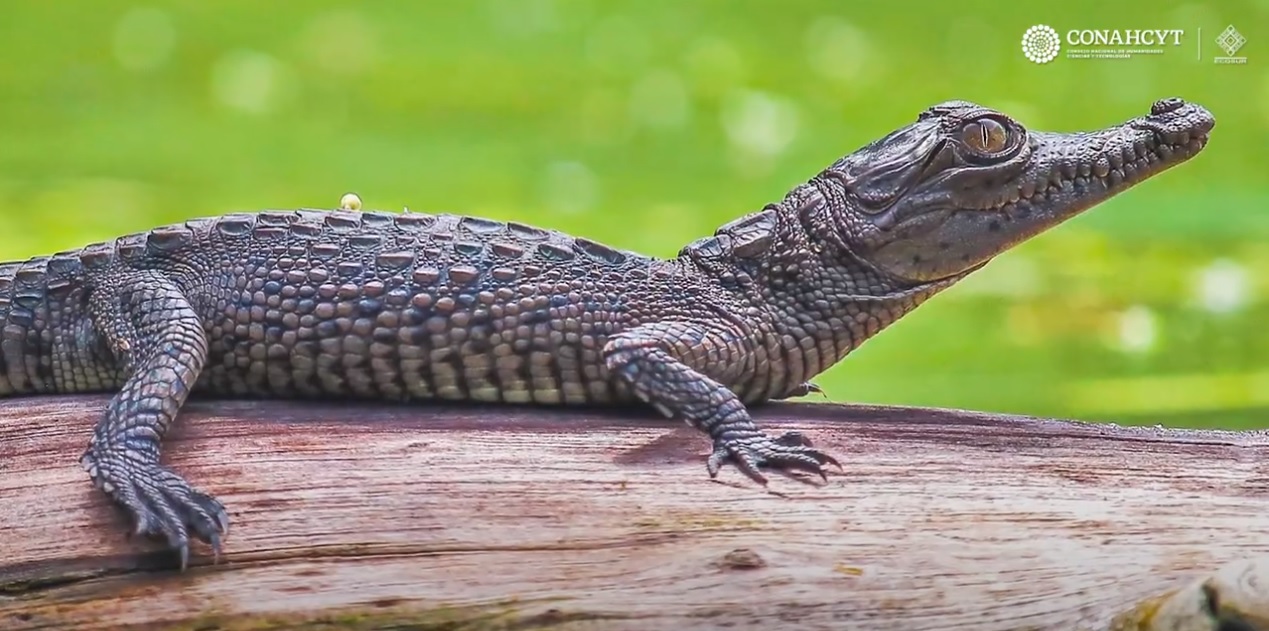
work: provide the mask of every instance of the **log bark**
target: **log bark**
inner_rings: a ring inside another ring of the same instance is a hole
[[[692,430],[641,411],[197,401],[189,404],[165,445],[165,462],[226,503],[233,524],[218,564],[201,547],[185,573],[153,542],[126,538],[127,523],[88,482],[77,461],[105,396],[11,399],[0,403],[0,629],[114,629],[156,624],[199,629],[301,628],[534,629],[1064,629],[1217,629],[1214,615],[1269,630],[1269,433],[1137,428],[931,409],[791,403],[766,405],[755,414],[768,431],[800,430],[845,463],[826,483],[774,476],[765,491],[728,468],[712,483],[703,469],[708,442]]]

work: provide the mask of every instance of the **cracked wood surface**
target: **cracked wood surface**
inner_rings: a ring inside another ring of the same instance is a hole
[[[77,462],[105,396],[5,399],[0,410],[0,629],[109,629],[162,622],[188,628],[378,628],[463,622],[450,628],[651,629],[779,628],[784,629],[1106,629],[1154,629],[1168,628],[1174,608],[1199,611],[1181,630],[1202,629],[1212,592],[1239,617],[1269,626],[1269,433],[1130,428],[944,410],[788,403],[761,407],[755,415],[769,433],[797,429],[842,459],[846,469],[819,485],[773,475],[768,494],[728,467],[713,484],[703,470],[708,441],[694,431],[645,412],[226,401],[189,403],[165,444],[165,462],[225,502],[233,523],[219,565],[200,547],[187,573],[173,572],[174,558],[143,541],[126,539],[123,519],[91,485]],[[1240,563],[1250,568],[1219,588],[1201,589],[1193,582]]]

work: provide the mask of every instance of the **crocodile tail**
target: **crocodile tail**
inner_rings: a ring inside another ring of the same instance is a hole
[[[75,380],[69,367],[80,362],[74,350],[86,324],[86,311],[80,306],[86,300],[87,288],[79,281],[81,266],[78,250],[0,264],[0,396],[68,391]]]

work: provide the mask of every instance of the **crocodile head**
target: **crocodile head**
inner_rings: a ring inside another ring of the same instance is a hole
[[[1156,101],[1149,114],[1099,131],[1070,133],[1033,132],[1005,114],[966,101],[951,101],[931,107],[910,124],[837,161],[812,181],[827,197],[835,199],[834,238],[853,255],[894,278],[917,283],[939,281],[972,271],[1003,251],[1062,222],[1136,184],[1190,158],[1202,150],[1215,123],[1212,115],[1200,106],[1174,98]]]

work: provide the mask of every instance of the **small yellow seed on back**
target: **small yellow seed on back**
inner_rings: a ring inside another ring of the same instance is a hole
[[[340,200],[340,209],[343,210],[359,211],[362,207],[362,200],[356,193],[350,192],[343,195]]]

